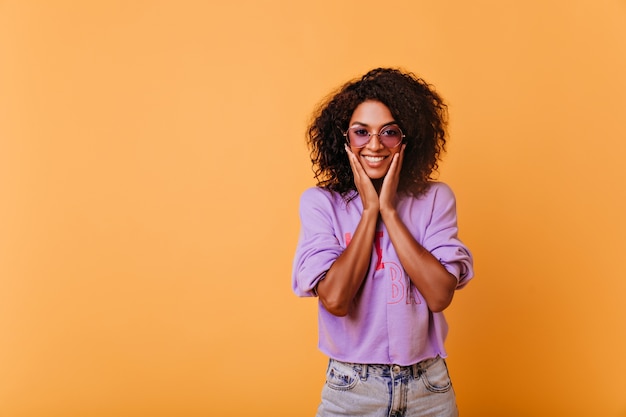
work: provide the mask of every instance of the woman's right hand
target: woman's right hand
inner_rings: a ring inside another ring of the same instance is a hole
[[[359,161],[348,145],[345,145],[354,178],[354,183],[363,203],[363,210],[370,209],[378,211],[380,208],[380,203],[378,199],[378,194],[374,185],[361,165]]]
[[[364,210],[369,209],[379,211],[380,207],[379,198],[378,194],[371,180],[356,157],[347,144],[345,146],[353,174],[355,186],[361,198]]]
[[[352,151],[346,145],[346,150],[354,177],[354,182],[363,204],[363,213],[349,243],[344,251],[334,261],[326,273],[325,278],[320,281],[317,286],[317,292],[320,300],[326,310],[335,316],[344,316],[348,314],[354,299],[366,276],[371,262],[372,250],[380,208],[379,198],[373,183]]]

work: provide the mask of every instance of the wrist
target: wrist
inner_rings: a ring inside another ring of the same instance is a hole
[[[361,217],[364,218],[368,218],[377,219],[380,212],[378,206],[372,207],[374,206],[367,206],[369,207],[364,207]]]
[[[397,212],[395,206],[381,206],[380,209],[380,214],[382,219],[385,220],[390,220],[396,217],[397,216]]]

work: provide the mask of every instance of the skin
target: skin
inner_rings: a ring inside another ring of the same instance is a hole
[[[452,300],[457,281],[432,254],[415,240],[397,213],[395,203],[405,144],[390,149],[385,147],[380,141],[377,135],[373,135],[367,145],[363,148],[345,147],[353,171],[355,185],[363,204],[363,214],[348,246],[328,270],[325,278],[319,282],[317,289],[318,295],[325,308],[333,315],[344,316],[348,314],[352,301],[366,277],[370,262],[377,224],[380,219],[385,225],[391,241],[407,274],[424,298],[430,310],[437,313],[448,307]],[[350,126],[357,124],[365,127],[370,133],[379,131],[381,127],[395,121],[389,110],[384,104],[377,101],[368,100],[360,104],[355,110],[350,121]]]

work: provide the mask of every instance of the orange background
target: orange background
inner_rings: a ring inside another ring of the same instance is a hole
[[[376,66],[400,66],[426,77],[450,103],[451,139],[440,175],[457,193],[461,238],[474,250],[477,277],[450,306],[449,363],[463,417],[626,416],[626,304],[622,299],[626,286],[622,263],[626,246],[625,198],[626,2],[622,0],[542,1],[423,1],[403,0],[231,1],[218,5],[201,1],[0,1],[0,415],[9,417],[270,415],[275,416],[312,416],[319,400],[326,360],[316,349],[316,300],[297,298],[290,289],[291,262],[299,228],[297,205],[301,191],[314,183],[303,133],[314,104],[337,85]]]

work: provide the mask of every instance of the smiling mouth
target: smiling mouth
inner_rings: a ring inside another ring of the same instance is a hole
[[[384,156],[372,156],[362,155],[363,158],[370,162],[375,163],[383,161],[386,157]]]

